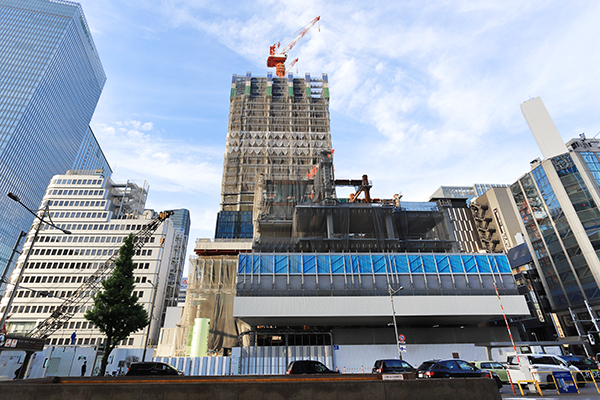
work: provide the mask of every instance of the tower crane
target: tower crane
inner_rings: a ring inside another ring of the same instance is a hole
[[[93,274],[75,291],[71,297],[65,299],[63,303],[54,308],[50,316],[38,324],[33,330],[28,333],[28,337],[45,339],[57,330],[63,327],[80,309],[87,302],[100,290],[103,281],[111,275],[114,268],[114,262],[118,259],[120,251],[118,249],[114,254],[99,267],[97,271]],[[135,251],[140,250],[162,223],[174,213],[173,211],[165,211],[161,212],[138,232],[133,237]]]
[[[278,53],[277,49],[281,46],[281,42],[279,42],[270,46],[270,55],[267,60],[267,67],[276,67],[276,73],[278,77],[284,77],[286,72],[285,63],[287,56],[287,52],[293,48],[296,44],[308,31],[313,26],[320,20],[320,16],[318,16],[314,19],[307,25],[287,44],[285,44],[282,51]]]

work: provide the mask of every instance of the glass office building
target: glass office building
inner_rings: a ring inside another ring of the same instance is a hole
[[[106,80],[102,66],[81,7],[78,3],[59,0],[0,0],[0,218],[0,276],[4,271],[12,249],[21,231],[28,231],[33,217],[22,207],[5,196],[7,192],[15,193],[25,205],[33,208],[38,205],[52,176],[69,170],[85,156],[80,154],[88,133],[89,124]]]
[[[71,169],[79,171],[84,171],[96,174],[100,174],[107,178],[111,177],[112,173],[112,169],[109,164],[90,126],[88,127],[81,146]]]
[[[581,313],[581,319],[591,319],[584,302],[588,302],[596,311],[600,310],[600,208],[600,141],[583,139],[571,140],[567,145],[570,152],[533,163],[531,172],[524,175],[510,187],[527,236],[531,251],[553,309],[565,320],[563,326],[571,325],[569,307],[576,313]]]

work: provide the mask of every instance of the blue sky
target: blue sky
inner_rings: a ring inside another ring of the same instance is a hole
[[[155,209],[186,208],[191,211],[192,225],[189,249],[196,238],[213,236],[220,199],[220,189],[232,73],[265,76],[269,45],[289,36],[319,14],[322,20],[289,52],[290,59],[299,58],[298,73],[329,74],[332,143],[335,149],[335,172],[337,178],[358,178],[366,173],[373,182],[372,197],[389,198],[400,192],[408,201],[425,201],[440,185],[471,185],[475,183],[512,183],[529,169],[529,161],[541,155],[521,113],[520,103],[540,95],[565,141],[584,133],[590,138],[600,132],[600,54],[598,46],[600,3],[589,1],[328,1],[276,1],[114,0],[85,0],[81,2],[108,79],[91,124],[114,170],[113,180],[149,181],[150,191],[147,206]]]

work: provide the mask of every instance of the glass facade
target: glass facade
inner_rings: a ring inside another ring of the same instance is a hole
[[[253,230],[252,211],[222,211],[218,213],[215,235],[215,239],[235,239],[233,238],[249,239],[253,238]]]
[[[97,173],[101,170],[104,177],[109,178],[112,174],[112,170],[90,126],[88,127],[84,139],[71,169],[81,171],[88,171],[91,173]]]
[[[546,163],[537,167],[510,187],[544,278],[555,306],[558,309],[582,305],[586,299],[592,303],[600,298],[600,291],[578,241],[584,239],[576,237],[572,224],[580,222],[589,240],[599,256],[600,240],[600,212],[570,154],[563,154],[553,158]],[[543,165],[555,171],[560,181],[553,184],[562,186],[566,192],[570,203],[576,212],[578,221],[568,220]],[[600,163],[594,154],[583,154],[582,160],[593,170],[600,170]]]
[[[22,207],[5,196],[7,192],[15,193],[26,206],[34,207],[38,205],[52,176],[72,169],[88,135],[88,126],[105,82],[106,78],[81,8],[80,4],[58,0],[0,0],[0,213],[3,222],[0,226],[0,273],[4,271],[8,257],[21,230],[28,231],[32,220],[31,215]]]

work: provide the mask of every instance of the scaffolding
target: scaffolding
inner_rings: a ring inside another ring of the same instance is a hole
[[[179,325],[184,337],[190,337],[196,318],[206,318],[210,320],[210,326],[208,342],[208,355],[223,355],[223,352],[237,345],[238,337],[238,327],[233,317],[233,302],[236,292],[237,256],[198,256],[190,258],[186,299],[182,318]],[[189,351],[189,343],[183,341],[175,351],[175,356],[186,356]]]
[[[329,93],[327,75],[323,74],[322,79],[313,79],[307,73],[303,79],[294,79],[291,75],[287,78],[273,78],[272,73],[265,77],[252,77],[250,72],[244,76],[233,75],[231,92],[230,107],[222,186],[221,211],[252,211],[254,202],[254,187],[258,176],[262,174],[274,180],[291,179],[302,179],[319,161],[319,152],[332,150],[329,117]]]

